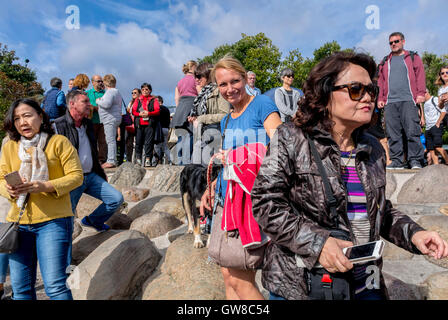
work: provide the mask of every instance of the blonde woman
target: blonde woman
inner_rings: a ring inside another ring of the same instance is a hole
[[[281,123],[278,109],[270,98],[264,95],[250,96],[245,89],[247,82],[246,71],[239,61],[230,57],[225,57],[218,61],[212,71],[211,77],[217,85],[221,96],[233,106],[233,111],[221,120],[221,133],[224,134],[223,150],[217,157],[224,163],[227,152],[249,143],[262,143],[266,146],[269,142],[276,129]],[[221,267],[225,285],[227,299],[234,300],[264,299],[255,282],[256,270],[242,270],[233,268]],[[205,193],[201,201],[201,209],[209,208],[209,200],[214,198],[214,194],[218,193],[220,200],[225,199],[228,181],[224,180],[222,173],[212,184],[212,194]],[[218,205],[217,213],[213,219],[212,238],[218,227],[222,229],[221,220],[228,212]],[[239,234],[244,230],[238,229]],[[247,212],[242,212],[246,216]]]
[[[89,77],[85,74],[78,74],[75,78],[73,82],[73,86],[71,90],[70,91],[74,90],[78,90],[85,91],[88,87],[90,83]]]
[[[98,111],[101,123],[103,123],[107,146],[107,161],[101,166],[104,168],[112,168],[116,166],[116,153],[117,149],[116,142],[117,129],[121,123],[122,107],[123,99],[119,91],[115,88],[116,84],[116,78],[111,74],[106,74],[103,79],[106,89],[106,93],[100,98],[96,100],[99,108]]]

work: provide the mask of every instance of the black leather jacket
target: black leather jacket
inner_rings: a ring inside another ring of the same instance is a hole
[[[311,269],[317,262],[322,249],[330,233],[329,229],[335,229],[334,221],[330,217],[330,210],[326,204],[326,198],[321,177],[311,154],[308,142],[301,129],[291,122],[280,125],[271,142],[253,187],[251,195],[254,216],[262,229],[272,240],[266,251],[262,276],[262,283],[266,289],[287,299],[307,299],[304,269],[297,267],[294,254],[299,254],[307,269]],[[374,137],[365,133],[354,133],[353,137],[355,142],[357,151],[355,160],[357,172],[366,194],[368,215],[370,222],[370,241],[380,240],[380,236],[393,243],[413,253],[420,253],[410,240],[414,233],[423,229],[408,217],[392,207],[390,201],[385,198],[386,175],[384,149]],[[354,242],[354,236],[347,214],[347,195],[341,176],[340,151],[330,134],[316,127],[310,135],[316,145],[329,179],[332,190],[337,202],[339,229],[349,232]],[[382,259],[375,262],[381,271]],[[381,286],[385,295],[384,281],[381,275]]]
[[[77,150],[79,149],[79,140],[78,133],[75,126],[74,121],[68,109],[64,115],[56,119],[54,123],[58,132],[56,133],[66,136]],[[84,118],[82,121],[82,125],[86,125],[86,131],[90,144],[93,164],[92,169],[93,173],[94,172],[107,181],[107,177],[98,159],[98,153],[96,140],[94,136],[93,125],[90,119]]]

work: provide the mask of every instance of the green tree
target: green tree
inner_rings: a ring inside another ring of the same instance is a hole
[[[226,44],[217,47],[210,56],[207,56],[199,60],[202,62],[216,63],[221,58],[228,54],[239,60],[248,71],[252,71],[256,74],[257,78],[256,86],[263,92],[264,92],[273,87],[278,86],[279,82],[276,75],[280,64],[281,54],[278,48],[274,45],[270,39],[266,37],[264,33],[260,33],[254,36],[249,36],[245,34],[242,34],[242,39],[230,45]]]
[[[25,66],[15,63],[19,58],[15,55],[15,51],[9,51],[6,45],[3,46],[0,42],[0,124],[2,124],[6,113],[9,107],[13,101],[19,98],[30,97],[39,100],[43,92],[41,84],[36,81],[37,79],[35,72]],[[0,138],[2,139],[6,133],[0,130]]]

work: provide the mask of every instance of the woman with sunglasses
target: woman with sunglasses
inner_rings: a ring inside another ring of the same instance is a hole
[[[290,121],[297,111],[298,105],[298,100],[300,99],[301,95],[300,91],[292,87],[294,79],[294,74],[293,70],[289,68],[286,68],[281,71],[280,76],[282,83],[282,87],[276,89],[275,94],[275,102],[280,112],[282,122]]]
[[[445,67],[442,67],[439,73],[439,75],[435,83],[435,84],[440,86],[438,91],[439,103],[439,108],[441,109],[448,106],[448,66],[443,66]]]
[[[407,216],[392,207],[391,202],[385,198],[386,175],[384,150],[377,140],[363,131],[370,126],[378,90],[372,82],[376,69],[376,63],[367,55],[350,52],[338,52],[323,60],[313,68],[304,86],[304,97],[299,104],[299,109],[294,120],[279,127],[271,143],[256,179],[251,193],[254,217],[271,241],[266,249],[262,279],[263,286],[270,292],[272,299],[309,299],[308,284],[305,277],[311,269],[321,266],[334,278],[336,272],[343,273],[347,276],[352,299],[383,299],[387,297],[383,276],[372,288],[367,278],[373,270],[381,271],[382,260],[360,264],[352,264],[341,250],[345,247],[362,244],[383,238],[415,254],[427,254],[439,259],[448,256],[448,244],[435,232],[426,231]],[[322,160],[324,170],[318,169],[318,157]],[[323,170],[328,177],[324,180],[321,174]],[[329,185],[329,192],[325,188],[325,180]],[[318,155],[313,155],[313,144]],[[335,199],[331,203],[331,193]]]

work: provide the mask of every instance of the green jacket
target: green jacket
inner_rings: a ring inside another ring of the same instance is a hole
[[[86,92],[89,98],[90,102],[93,107],[97,107],[96,99],[100,98],[105,94],[105,90],[97,91],[93,88],[90,89],[86,91]],[[93,110],[92,116],[91,121],[92,119],[92,123],[97,124],[101,123],[100,120],[99,115],[97,110]]]

